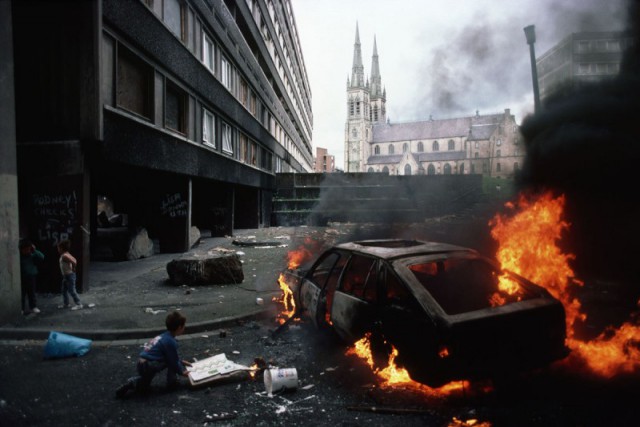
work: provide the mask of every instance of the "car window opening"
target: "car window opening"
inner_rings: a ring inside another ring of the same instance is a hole
[[[517,283],[513,278],[505,278],[501,280],[507,280],[514,293],[510,293],[499,288],[500,272],[487,262],[477,259],[447,259],[431,262],[419,263],[408,266],[410,270],[446,313],[452,315],[503,305],[535,297],[533,293]]]

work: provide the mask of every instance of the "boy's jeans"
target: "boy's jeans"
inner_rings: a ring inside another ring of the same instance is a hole
[[[155,361],[147,360],[140,358],[137,364],[137,369],[139,376],[131,378],[129,381],[133,382],[137,391],[147,391],[155,375],[165,369],[167,369],[167,386],[171,387],[177,384],[177,372],[167,366],[167,364],[162,361]]]
[[[69,305],[69,293],[76,304],[80,304],[80,300],[77,294],[76,289],[76,273],[72,273],[63,276],[62,283],[62,287],[63,301],[65,306]]]

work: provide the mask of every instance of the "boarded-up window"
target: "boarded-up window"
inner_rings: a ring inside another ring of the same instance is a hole
[[[143,61],[138,58],[131,52],[119,45],[118,50],[117,79],[116,100],[118,106],[127,110],[138,114],[148,119],[152,119],[153,91],[153,69]]]

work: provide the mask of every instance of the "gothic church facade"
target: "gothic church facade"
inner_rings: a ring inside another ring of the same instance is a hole
[[[386,114],[386,90],[382,85],[375,36],[373,51],[370,79],[365,78],[358,27],[356,27],[352,72],[347,81],[347,118],[345,128],[345,172],[381,172],[394,175],[479,174],[493,177],[510,178],[517,172],[524,159],[524,148],[518,126],[509,108],[498,114],[480,115],[478,111],[474,116],[403,123],[391,123]]]

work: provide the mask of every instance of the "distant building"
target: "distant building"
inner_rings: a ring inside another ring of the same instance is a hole
[[[509,109],[500,114],[480,115],[477,111],[475,116],[404,123],[391,123],[386,116],[386,89],[382,88],[376,42],[375,37],[370,80],[365,78],[358,27],[356,28],[352,73],[347,82],[347,117],[345,129],[345,172],[381,172],[395,175],[478,174],[502,178],[512,177],[522,164],[524,153],[519,128]]]
[[[536,59],[541,102],[548,100],[549,96],[559,91],[574,89],[589,84],[602,81],[617,76],[619,72],[624,50],[632,44],[632,35],[627,32],[577,32],[568,36],[541,56]]]
[[[327,172],[325,173],[335,172],[335,156],[328,154],[328,150],[325,148],[317,147],[316,149],[315,166],[314,171],[317,172]]]

